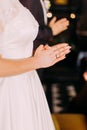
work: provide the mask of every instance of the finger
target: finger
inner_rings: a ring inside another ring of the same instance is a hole
[[[61,23],[61,27],[65,27],[69,26],[69,22],[67,21],[68,22],[63,22]]]
[[[43,47],[45,46],[41,45],[36,49],[39,51],[43,50]]]
[[[57,20],[56,23],[63,24],[64,23],[68,23],[66,22],[70,23],[69,22],[66,18],[64,18]]]
[[[44,46],[42,45],[40,45],[36,50],[34,54],[38,53],[38,52],[42,51]]]
[[[66,47],[68,48],[66,49],[62,48],[64,49],[59,49],[58,51],[56,50],[54,54],[56,58],[57,56],[57,58],[65,55],[71,52],[70,48],[69,50],[70,47]]]
[[[54,47],[57,49],[64,48],[70,45],[67,44],[69,43],[59,43],[53,46]]]
[[[55,17],[53,17],[50,22],[49,24],[54,24],[56,22],[57,18]]]
[[[53,55],[54,58],[55,55],[59,55],[60,56],[64,54],[68,54],[70,51],[71,47],[69,45],[65,44],[64,45],[60,44],[59,46],[53,45],[55,46],[52,46],[49,52],[50,55]]]
[[[65,59],[67,57],[64,55],[55,59],[57,60],[55,61],[56,63],[60,61]]]
[[[66,50],[64,51],[65,55],[71,52],[71,50]]]
[[[68,26],[65,26],[61,28],[61,31],[67,30],[68,28]]]
[[[67,50],[71,50],[71,46],[67,46],[65,47],[64,48],[65,52]]]
[[[65,51],[58,54],[57,53],[57,58],[59,56],[60,57],[64,55],[66,55],[70,53],[72,51],[69,50],[67,50]]]
[[[46,49],[50,49],[51,47],[47,44],[43,47]]]
[[[56,58],[55,59],[52,64],[53,65],[56,63],[61,61],[65,59],[66,57],[64,54],[63,56]]]
[[[67,21],[67,18],[62,18],[58,20],[61,22]]]
[[[56,48],[59,49],[57,48],[68,46],[68,44],[66,43],[59,43],[50,47]]]
[[[68,18],[63,18],[58,21],[62,23],[68,22],[70,21],[66,19]]]
[[[51,51],[52,49],[53,53],[58,52],[59,53],[61,51],[65,51],[63,50],[68,48],[65,48],[69,45],[65,44],[58,44],[60,45],[55,45],[51,47]]]
[[[71,52],[70,48],[71,50],[71,48],[72,47],[68,46],[62,49],[60,49],[60,54],[67,54]]]

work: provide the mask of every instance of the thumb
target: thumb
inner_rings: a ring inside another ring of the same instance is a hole
[[[57,17],[53,17],[49,23],[49,26],[55,23],[57,19]]]
[[[47,43],[44,48],[46,49],[46,50],[51,48]]]
[[[43,50],[44,45],[41,44],[36,50],[40,51]]]
[[[37,49],[36,48],[35,55],[39,52],[43,50],[44,45],[40,45]]]

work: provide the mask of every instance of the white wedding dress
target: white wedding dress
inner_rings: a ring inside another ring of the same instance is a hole
[[[45,96],[41,83],[35,70],[29,72],[14,76],[5,77],[1,77],[0,80],[0,130],[53,130],[55,129],[52,121],[51,116]],[[38,32],[38,24],[30,12],[24,7],[21,4],[18,0],[0,0],[0,54],[1,54],[3,58],[16,59],[26,58],[27,57],[32,56],[33,42],[33,41],[36,37]]]

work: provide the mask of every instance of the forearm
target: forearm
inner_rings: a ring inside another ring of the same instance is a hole
[[[46,46],[40,45],[35,52],[34,56],[28,58],[22,59],[13,59],[15,60],[9,59],[5,59],[1,57],[0,58],[0,77],[10,76],[15,75],[21,74],[26,72],[31,71],[36,69],[49,67],[60,61],[64,59],[66,54],[68,54],[70,52],[70,48],[72,47],[68,46],[68,44],[64,43],[65,44],[61,44],[53,46],[54,47],[48,47],[46,50]]]
[[[29,57],[31,58],[20,59],[16,60],[6,59],[0,58],[0,77],[2,77],[16,75],[24,73],[30,71],[37,69],[38,67],[37,63],[34,57]]]

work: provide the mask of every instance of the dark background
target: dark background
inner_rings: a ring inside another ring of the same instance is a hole
[[[78,33],[77,32],[85,31],[86,33],[87,27],[87,21],[86,23],[87,15],[87,1],[85,0],[68,0],[66,4],[59,4],[58,1],[56,2],[52,0],[51,1],[51,7],[49,11],[50,12],[52,13],[52,16],[56,16],[58,20],[59,19],[65,17],[70,21],[70,24],[68,30],[65,31],[55,37],[54,37],[53,41],[48,44],[53,45],[54,45],[61,42],[66,42],[72,47],[71,52],[67,57],[66,59],[62,61],[51,67],[44,70],[42,83],[45,90],[48,102],[51,112],[55,113],[66,112],[67,108],[72,100],[81,90],[83,86],[83,85],[81,82],[82,75],[81,75],[83,71],[83,68],[81,68],[81,58],[79,66],[77,63],[78,61],[78,57],[80,53],[81,52],[86,52],[87,54],[87,38],[86,34],[85,36]],[[75,18],[71,18],[70,16],[72,12],[75,16]],[[84,61],[83,67],[84,66],[85,69],[87,66]],[[49,21],[52,18],[48,18]],[[85,55],[83,58],[86,57]],[[80,26],[81,25],[83,26]]]

